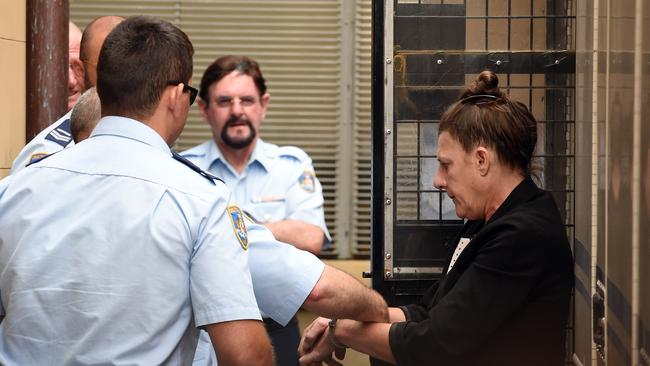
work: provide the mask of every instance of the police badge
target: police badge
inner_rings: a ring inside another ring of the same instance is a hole
[[[314,172],[309,170],[305,170],[300,176],[298,180],[301,187],[306,191],[312,194],[315,190],[315,174]]]
[[[248,245],[247,232],[244,220],[244,216],[241,210],[238,206],[229,206],[227,209],[235,234],[243,249],[246,250],[248,249]]]

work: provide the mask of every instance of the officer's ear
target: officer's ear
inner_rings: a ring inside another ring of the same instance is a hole
[[[181,115],[185,111],[189,109],[184,106],[188,104],[187,96],[183,93],[184,83],[179,83],[178,85],[172,86],[166,89],[165,93],[168,103],[168,107],[173,115],[177,117]]]
[[[196,102],[197,102],[200,112],[204,121],[207,122],[208,122],[207,110],[207,103],[199,96],[197,96]]]
[[[260,101],[262,108],[262,118],[263,120],[266,116],[267,108],[269,104],[270,99],[270,95],[269,93],[265,93],[260,99]]]
[[[76,80],[78,84],[82,86],[81,90],[86,90],[87,87],[89,88],[90,86],[86,86],[84,76],[85,72],[85,68],[83,62],[78,59],[71,59],[70,62],[70,68],[72,71],[73,75]]]

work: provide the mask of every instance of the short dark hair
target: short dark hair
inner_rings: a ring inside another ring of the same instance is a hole
[[[495,150],[500,161],[507,166],[520,170],[522,174],[527,175],[531,173],[531,162],[537,140],[537,123],[534,117],[523,103],[512,100],[498,89],[498,76],[491,71],[483,71],[472,84],[465,89],[457,102],[450,106],[442,116],[439,127],[439,134],[446,131],[459,141],[465,151],[469,152],[479,144],[483,144]]]
[[[171,81],[188,83],[192,75],[192,57],[194,52],[192,44],[185,33],[169,22],[150,16],[137,16],[128,18],[115,27],[105,40],[102,46],[97,67],[97,91],[100,97],[103,115],[111,114],[143,118],[151,115],[158,104],[161,95]]]
[[[201,99],[207,102],[209,89],[212,84],[217,82],[235,70],[252,78],[258,90],[260,98],[266,93],[266,84],[258,63],[254,60],[246,56],[228,55],[216,59],[205,71],[202,77],[199,95]]]

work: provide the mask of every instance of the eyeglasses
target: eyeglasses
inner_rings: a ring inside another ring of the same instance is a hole
[[[218,96],[215,101],[216,105],[221,108],[226,108],[231,107],[237,100],[242,107],[248,107],[252,106],[257,102],[257,98],[253,96],[232,97],[230,96]]]
[[[198,94],[198,90],[194,87],[190,86],[185,83],[183,89],[183,93],[189,92],[189,105],[191,106],[194,102]],[[169,86],[175,86],[182,83],[184,83],[180,81],[170,81],[166,84]]]

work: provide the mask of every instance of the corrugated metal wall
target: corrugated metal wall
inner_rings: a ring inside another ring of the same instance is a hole
[[[578,3],[576,146],[576,206],[580,208],[576,213],[576,306],[575,345],[576,359],[585,365],[650,365],[650,262],[650,4],[644,0],[589,0]],[[593,294],[604,296],[604,319],[594,319],[592,312]],[[602,346],[597,346],[593,341],[594,329],[602,335]]]
[[[175,23],[187,33],[195,47],[195,67],[194,84],[198,85],[204,68],[217,57],[228,54],[245,54],[258,60],[267,81],[271,99],[268,115],[262,126],[261,135],[266,141],[281,145],[296,145],[307,151],[314,161],[316,172],[323,186],[327,224],[333,238],[333,244],[324,255],[341,257],[364,256],[369,254],[370,144],[370,0],[349,1],[339,0],[299,0],[181,1],[70,0],[70,18],[82,28],[96,16],[112,14],[125,16],[141,14],[155,15]],[[202,121],[197,107],[192,107],[186,128],[177,144],[180,151],[211,138],[209,126]]]

